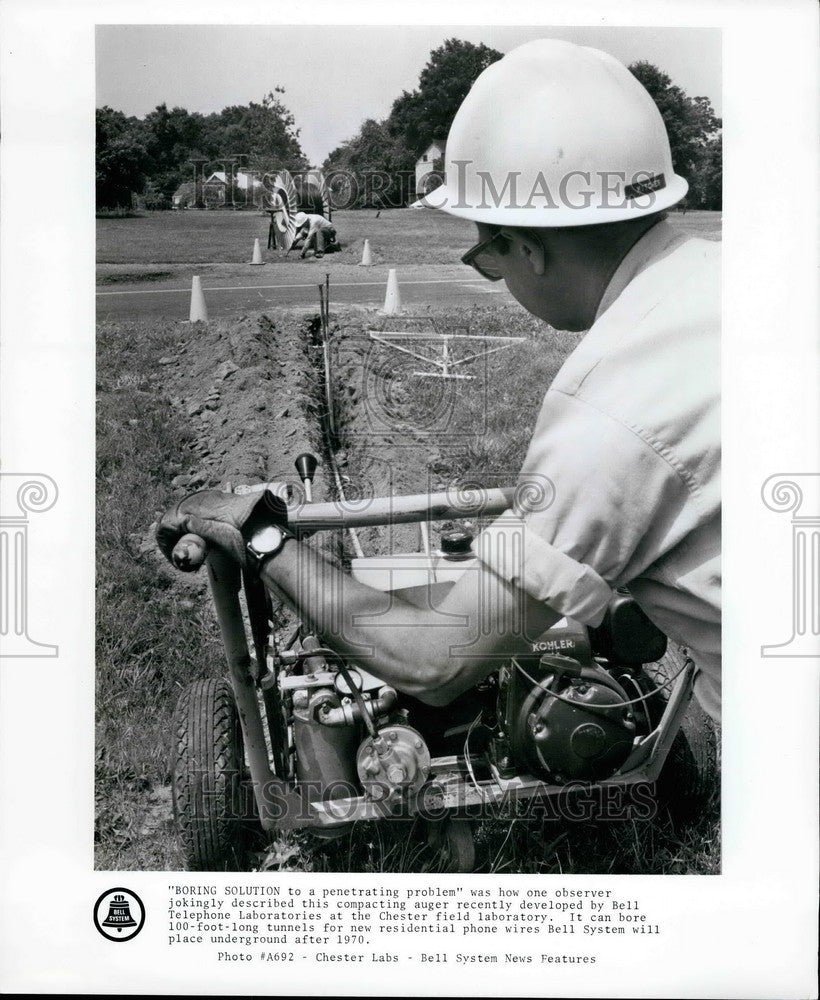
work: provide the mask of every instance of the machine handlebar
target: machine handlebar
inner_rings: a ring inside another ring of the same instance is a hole
[[[477,516],[497,516],[512,506],[515,493],[515,488],[479,489],[460,492],[456,490],[427,494],[318,503],[301,504],[288,510],[288,527],[297,535],[321,531],[404,523],[441,520]],[[178,568],[188,571],[200,568],[207,555],[207,542],[196,534],[186,534],[177,543],[172,553],[172,560]]]

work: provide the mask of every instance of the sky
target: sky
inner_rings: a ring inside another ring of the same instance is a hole
[[[721,64],[720,31],[708,28],[609,27],[603,28],[382,25],[345,26],[321,25],[99,25],[96,38],[97,107],[105,105],[140,118],[162,103],[205,114],[230,106],[258,102],[277,85],[286,88],[282,100],[295,117],[302,147],[311,164],[319,166],[332,149],[355,134],[364,119],[386,117],[394,100],[404,90],[413,90],[431,51],[451,36],[507,51],[533,38],[552,37],[604,49],[626,64],[642,59],[653,62],[690,96],[707,96],[721,115]]]

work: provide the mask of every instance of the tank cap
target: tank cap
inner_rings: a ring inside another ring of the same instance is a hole
[[[474,539],[474,535],[468,531],[460,529],[454,529],[442,533],[440,543],[442,553],[445,557],[452,558],[468,558],[472,553],[472,544]]]

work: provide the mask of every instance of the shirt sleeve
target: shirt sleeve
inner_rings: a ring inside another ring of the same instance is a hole
[[[515,504],[480,534],[475,545],[479,559],[493,571],[562,614],[593,626],[600,623],[615,587],[624,586],[672,546],[688,529],[687,491],[673,460],[654,442],[574,395],[552,390],[546,396],[519,480]]]

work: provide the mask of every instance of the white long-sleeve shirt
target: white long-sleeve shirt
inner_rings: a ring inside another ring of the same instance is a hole
[[[304,229],[306,225],[308,227],[307,236],[308,240],[312,236],[319,230],[324,230],[332,228],[332,223],[322,216],[318,214],[306,213],[306,219],[300,228]]]
[[[522,480],[547,485],[542,509],[528,510],[523,503],[499,518],[477,538],[477,554],[493,570],[558,611],[589,625],[599,625],[614,589],[626,586],[651,620],[672,639],[687,647],[699,668],[694,689],[704,709],[717,719],[720,709],[721,601],[720,525],[720,244],[681,236],[664,220],[648,231],[623,260],[609,284],[592,328],[566,361],[545,396],[521,474]]]

